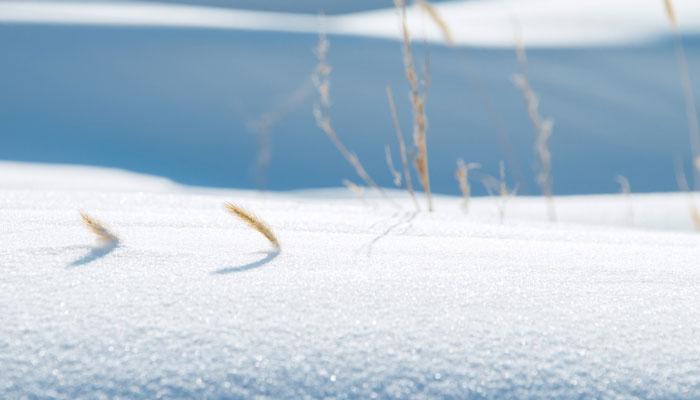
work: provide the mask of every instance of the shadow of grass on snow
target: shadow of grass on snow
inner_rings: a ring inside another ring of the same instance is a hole
[[[256,254],[265,254],[262,258],[250,263],[238,266],[225,267],[211,272],[212,275],[223,275],[227,274],[243,272],[259,268],[271,262],[280,254],[280,250],[275,249],[275,250],[253,253]]]
[[[84,255],[67,265],[67,268],[71,268],[85,265],[97,260],[106,256],[112,252],[119,247],[119,242],[110,242],[100,246],[92,247],[88,253]]]

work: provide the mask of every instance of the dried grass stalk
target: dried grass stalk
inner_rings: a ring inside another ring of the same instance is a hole
[[[390,146],[385,144],[385,156],[387,165],[392,176],[393,183],[397,187],[401,187],[402,179],[401,174],[395,169],[392,156]]]
[[[489,195],[490,196],[498,196],[499,200],[497,203],[498,213],[500,222],[503,223],[505,218],[505,212],[507,203],[510,198],[516,195],[517,191],[517,186],[511,190],[508,187],[506,176],[505,162],[501,161],[499,163],[499,178],[497,178],[488,174],[484,174],[481,180]]]
[[[674,28],[678,28],[677,20],[674,7],[672,1],[673,0],[664,0],[665,10],[670,23]]]
[[[695,201],[693,194],[690,190],[682,165],[679,160],[676,166],[676,179],[679,189],[687,193],[688,208],[690,216],[696,231],[700,231],[700,212],[697,207]]]
[[[630,226],[634,225],[634,209],[632,201],[631,192],[631,187],[628,179],[624,176],[618,174],[615,179],[618,184],[619,184],[621,193],[624,195],[627,200],[628,204],[628,214],[627,219]]]
[[[405,183],[407,190],[413,201],[417,211],[420,211],[420,207],[415,195],[412,177],[410,171],[407,152],[403,134],[400,125],[394,99],[392,89],[387,84],[386,89],[386,93],[391,115],[392,120],[397,138]]]
[[[367,200],[365,197],[365,188],[347,179],[343,179],[342,183],[344,187],[364,203],[368,204]]]
[[[511,194],[509,190],[508,190],[506,178],[505,165],[503,161],[499,161],[499,178],[500,176],[499,195],[501,199],[499,209],[499,214],[500,222],[504,223],[506,205],[509,198]]]
[[[499,207],[499,211],[500,221],[502,223],[504,222],[506,206],[508,201],[517,194],[517,186],[510,190],[509,189],[507,183],[505,163],[501,160],[499,163],[499,174],[500,176],[499,193],[501,200]]]
[[[435,7],[426,0],[418,0],[418,4],[422,10],[426,12],[430,18],[436,25],[442,33],[446,43],[451,46],[454,46],[455,44],[454,36],[451,31],[448,24],[446,22],[442,17]]]
[[[330,114],[331,101],[330,100],[330,79],[331,67],[327,62],[327,55],[330,44],[324,32],[319,33],[319,41],[315,51],[318,61],[316,69],[312,79],[318,93],[319,101],[313,108],[313,114],[317,125],[331,141],[336,148],[346,160],[354,169],[359,177],[364,181],[366,185],[378,191],[384,198],[389,199],[383,189],[379,187],[363,166],[356,154],[350,151],[339,138],[332,124]]]
[[[310,80],[307,76],[299,87],[281,104],[274,109],[266,112],[260,115],[257,120],[253,121],[250,125],[256,134],[258,141],[258,149],[255,167],[255,177],[258,188],[262,190],[266,188],[267,184],[267,174],[272,158],[272,132],[274,127],[290,113],[301,105],[304,101],[313,91],[313,87]]]
[[[465,213],[468,213],[470,201],[471,193],[469,182],[469,174],[470,170],[475,169],[480,167],[480,165],[476,163],[465,164],[463,160],[459,159],[457,162],[457,168],[455,173],[455,177],[458,182],[459,187],[463,197],[463,201],[462,206]]]
[[[513,75],[513,81],[515,85],[521,92],[527,107],[529,117],[535,130],[535,142],[534,147],[538,162],[537,182],[548,203],[548,215],[551,222],[556,221],[556,213],[554,205],[553,197],[551,169],[551,155],[548,142],[551,136],[553,127],[553,120],[549,118],[544,118],[540,115],[539,106],[539,99],[530,85],[527,77],[525,73]]]
[[[624,176],[620,175],[617,175],[615,179],[618,184],[619,184],[621,193],[625,195],[630,195],[631,193],[631,186],[628,179]]]
[[[664,0],[665,9],[671,26],[674,32],[674,44],[684,98],[686,115],[693,162],[694,189],[700,188],[700,123],[698,120],[696,102],[686,53],[683,45],[681,32],[678,28],[677,17],[673,5],[672,0]]]
[[[106,228],[102,223],[91,217],[87,214],[81,211],[80,214],[82,221],[89,231],[90,230],[97,237],[99,242],[103,244],[115,244],[119,242],[118,237]]]
[[[522,70],[527,70],[527,55],[525,50],[524,41],[522,34],[522,27],[517,19],[514,15],[509,13],[510,21],[513,29],[516,58]]]
[[[527,108],[528,114],[535,131],[535,140],[534,149],[538,162],[536,181],[547,201],[547,213],[550,221],[555,222],[557,219],[553,196],[553,181],[551,173],[551,154],[548,141],[552,133],[554,121],[550,118],[542,118],[539,109],[539,99],[529,82],[527,56],[524,41],[522,37],[522,28],[514,14],[508,13],[513,30],[516,57],[522,73],[512,76],[512,81],[521,92]]]
[[[690,206],[690,211],[691,219],[696,230],[696,231],[700,231],[700,212],[697,207],[694,203]]]
[[[410,96],[413,115],[413,138],[417,153],[414,161],[414,165],[418,173],[420,182],[427,196],[428,210],[433,212],[433,205],[430,185],[426,130],[427,130],[427,121],[425,111],[425,96],[420,92],[418,77],[415,68],[413,57],[410,34],[407,23],[405,0],[394,0],[395,5],[399,13],[403,42],[403,56],[406,78],[410,87]]]
[[[280,243],[269,226],[254,214],[230,202],[226,202],[224,205],[227,211],[239,218],[249,226],[257,231],[267,238],[276,250],[280,250]]]

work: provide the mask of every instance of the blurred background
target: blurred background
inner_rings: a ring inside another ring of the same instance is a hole
[[[321,28],[329,32],[330,45],[332,120],[339,135],[381,186],[393,185],[385,160],[385,145],[392,146],[395,163],[399,158],[384,87],[392,86],[405,139],[411,144],[412,118],[403,66],[398,20],[391,0],[172,0],[146,3],[135,1],[0,1],[0,160],[106,166],[162,176],[189,185],[284,190],[340,186],[343,179],[360,180],[317,126],[311,111],[317,98],[311,77],[317,61],[313,51]],[[519,36],[527,49],[527,75],[540,100],[540,113],[555,120],[551,144],[555,195],[617,192],[616,174],[628,177],[634,192],[678,191],[675,164],[682,163],[690,176],[690,148],[686,110],[677,55],[680,43],[686,55],[694,93],[700,92],[700,5],[693,0],[677,1],[678,35],[671,29],[662,0],[577,1],[557,0],[475,0],[431,2],[454,31],[456,45],[446,45],[433,21],[420,8],[410,7],[409,16],[418,67],[429,64],[430,82],[427,105],[429,154],[433,191],[452,194],[459,192],[454,176],[457,158],[482,164],[482,172],[497,176],[499,161],[504,160],[510,182],[523,194],[539,194],[535,179],[534,130],[521,94],[512,82],[513,74],[523,71],[513,48]],[[476,194],[486,193],[478,182],[473,182]]]

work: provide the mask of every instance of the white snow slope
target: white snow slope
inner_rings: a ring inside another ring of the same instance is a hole
[[[377,200],[368,205],[337,192],[271,193],[208,190],[182,187],[160,179],[101,169],[1,163],[0,178],[0,398],[302,398],[696,398],[700,396],[700,236],[684,230],[690,228],[684,194],[633,196],[636,227],[624,227],[629,199],[618,196],[557,198],[563,222],[552,224],[539,220],[544,208],[540,198],[516,199],[508,206],[504,225],[495,219],[495,200],[477,198],[470,216],[463,215],[457,198],[438,197],[435,214],[420,213],[411,221],[411,203],[397,192],[402,212]],[[282,244],[281,254],[269,253],[266,240],[223,211],[223,201],[235,201],[256,212],[273,226]],[[81,209],[108,224],[123,240],[116,249],[98,249],[77,216]]]
[[[528,47],[611,45],[627,45],[655,39],[670,32],[662,0],[585,0],[464,0],[439,3],[434,6],[451,30],[455,44],[472,46],[513,47],[515,25]],[[321,27],[328,33],[400,39],[401,35],[395,9],[384,9],[322,17],[317,15],[229,9],[216,7],[166,4],[155,1],[132,2],[114,1],[95,2],[75,0],[71,1],[1,0],[0,5],[0,23],[175,27],[317,33]],[[420,7],[412,6],[408,12],[408,23],[416,39],[440,42],[444,41],[443,34]],[[674,0],[674,5],[680,29],[689,34],[700,33],[700,8],[695,0]]]

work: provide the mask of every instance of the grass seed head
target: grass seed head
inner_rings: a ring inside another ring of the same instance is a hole
[[[107,229],[102,223],[89,216],[89,215],[81,211],[80,214],[82,221],[88,230],[95,234],[99,241],[104,244],[111,244],[118,243],[119,241],[118,237]]]
[[[254,214],[246,210],[239,206],[226,201],[225,206],[226,210],[237,217],[251,227],[266,237],[276,250],[280,250],[280,244],[272,230],[267,224]]]

